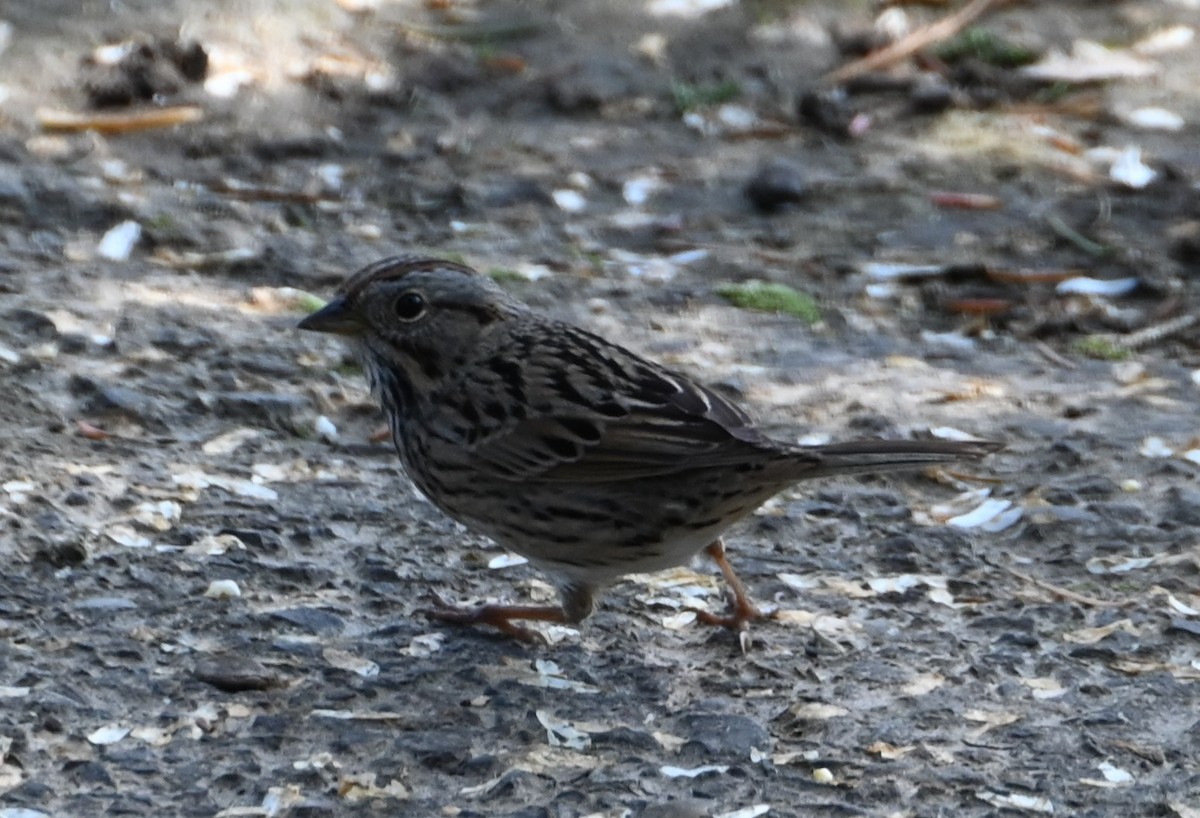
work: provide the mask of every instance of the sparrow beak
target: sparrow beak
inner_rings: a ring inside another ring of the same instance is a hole
[[[306,317],[298,324],[298,328],[305,330],[344,335],[360,335],[363,331],[365,326],[358,314],[346,301],[343,297],[337,297],[330,301],[322,308]]]

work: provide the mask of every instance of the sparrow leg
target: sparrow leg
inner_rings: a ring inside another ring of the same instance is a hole
[[[700,609],[696,611],[698,621],[711,625],[724,627],[739,632],[746,632],[749,622],[766,617],[750,599],[743,584],[726,558],[723,541],[719,538],[706,548],[705,552],[719,567],[733,596],[731,612],[723,617]]]
[[[563,604],[559,606],[486,605],[474,607],[458,607],[447,603],[434,593],[434,607],[421,611],[427,617],[440,621],[464,625],[488,625],[523,642],[547,644],[547,640],[540,632],[518,625],[514,620],[537,621],[565,624],[574,624],[580,622],[591,612],[593,605],[592,593],[590,589],[567,585],[562,591]]]

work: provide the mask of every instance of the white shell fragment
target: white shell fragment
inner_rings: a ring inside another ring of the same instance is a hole
[[[671,778],[694,778],[711,773],[724,774],[730,768],[726,765],[706,765],[693,768],[684,768],[668,765],[660,768],[660,772],[666,777]]]
[[[419,635],[413,638],[407,647],[401,650],[405,654],[420,658],[427,657],[442,649],[446,634],[440,633],[429,633]]]
[[[1021,68],[1019,73],[1041,80],[1050,82],[1083,83],[1150,77],[1162,70],[1160,64],[1127,50],[1113,49],[1092,41],[1078,40],[1073,45],[1072,52],[1069,56],[1059,51],[1051,50],[1038,63]]]
[[[1192,607],[1182,602],[1173,595],[1168,593],[1167,598],[1167,603],[1171,609],[1186,616],[1200,616],[1200,610]]]
[[[935,332],[928,330],[921,330],[920,335],[922,342],[964,352],[970,352],[976,350],[977,344],[975,339],[956,332]]]
[[[622,196],[629,205],[639,206],[645,203],[662,185],[661,180],[655,175],[644,175],[631,178],[624,183],[622,189]]]
[[[1022,508],[1014,506],[1002,512],[991,519],[981,524],[980,529],[985,532],[990,533],[996,533],[1007,529],[1014,525],[1023,518],[1024,512]]]
[[[1111,166],[1109,174],[1111,179],[1116,182],[1132,189],[1141,189],[1145,187],[1157,177],[1158,173],[1142,162],[1140,148],[1131,146],[1123,150]]]
[[[215,580],[210,583],[204,594],[204,597],[223,600],[240,597],[241,593],[240,588],[235,580],[224,579],[222,580]]]
[[[222,99],[229,99],[237,95],[240,89],[253,83],[255,78],[251,72],[244,70],[230,70],[214,74],[205,79],[203,86],[206,93],[214,97]]]
[[[28,498],[28,494],[34,491],[38,488],[37,484],[29,481],[13,480],[0,485],[0,489],[7,493],[11,502],[18,505],[25,502]]]
[[[1144,439],[1139,451],[1142,456],[1153,458],[1164,458],[1172,456],[1174,452],[1161,437],[1155,436],[1149,436]]]
[[[976,798],[998,808],[1004,808],[1038,813],[1051,814],[1056,811],[1052,801],[1046,798],[1017,793],[1011,794],[1004,794],[981,790],[976,793]]]
[[[200,490],[213,486],[223,489],[239,496],[271,502],[277,500],[279,496],[275,490],[248,480],[211,474],[195,470],[172,475],[173,482],[178,486]]]
[[[115,65],[124,59],[132,52],[135,47],[135,42],[127,40],[120,43],[103,45],[96,48],[93,52],[92,57],[95,62],[100,65]]]
[[[130,548],[149,548],[153,543],[151,539],[137,532],[130,526],[122,524],[117,524],[105,529],[104,534],[115,543]]]
[[[834,783],[834,777],[832,771],[824,767],[814,768],[812,772],[812,778],[815,783],[822,784],[830,784]]]
[[[322,440],[328,443],[335,443],[338,438],[338,430],[336,426],[328,417],[322,415],[317,418],[314,425],[317,436]]]
[[[493,569],[499,569],[522,565],[528,562],[527,558],[508,552],[492,557],[488,562],[488,568]]]
[[[512,662],[499,666],[487,666],[483,668],[485,674],[490,680],[505,679],[529,686],[553,690],[567,690],[578,693],[594,694],[599,692],[599,687],[565,677],[557,664],[549,660],[538,659],[534,661],[532,671],[526,662]],[[542,634],[548,633],[543,629]]]
[[[1107,280],[1097,279],[1084,276],[1078,276],[1060,282],[1056,287],[1056,293],[1061,294],[1078,294],[1116,297],[1129,294],[1139,286],[1139,279],[1135,277]]]
[[[534,715],[546,730],[548,744],[553,747],[563,747],[576,750],[586,750],[591,744],[591,739],[588,734],[579,730],[566,721],[542,710],[537,710]]]
[[[742,105],[727,104],[720,106],[717,112],[717,117],[720,123],[728,130],[734,132],[745,132],[750,130],[758,124],[758,117],[754,110]]]
[[[566,189],[560,189],[552,192],[552,198],[556,205],[562,210],[569,213],[575,213],[583,211],[587,205],[587,201],[585,197],[577,191]]]
[[[1080,783],[1092,786],[1110,789],[1124,786],[1133,783],[1134,777],[1129,772],[1106,761],[1097,765],[1103,777],[1102,779],[1086,778],[1080,779]]]
[[[131,220],[126,220],[109,229],[103,236],[97,246],[96,254],[103,258],[114,261],[123,261],[128,260],[134,247],[141,237],[142,229],[138,223]]]
[[[961,442],[978,440],[975,436],[953,427],[942,426],[930,428],[930,434],[935,438],[945,440]]]
[[[1129,112],[1124,118],[1130,125],[1148,130],[1175,132],[1182,130],[1186,124],[1182,116],[1172,111],[1158,107],[1142,107]]]
[[[869,262],[861,266],[862,271],[875,280],[886,281],[898,279],[923,278],[941,275],[945,272],[947,266],[940,264],[914,264],[879,262]]]
[[[140,504],[135,508],[134,517],[141,524],[161,532],[169,530],[181,518],[182,508],[178,502],[168,500],[160,501],[146,501]]]
[[[1147,56],[1169,53],[1189,47],[1195,39],[1195,31],[1192,27],[1185,25],[1175,25],[1154,31],[1132,45],[1131,50],[1140,55]],[[1177,0],[1177,4],[1189,6],[1194,9],[1198,7],[1195,0]]]
[[[769,813],[771,809],[770,805],[766,804],[756,804],[751,806],[737,809],[729,812],[715,813],[712,818],[758,818]]]
[[[986,500],[971,511],[952,517],[946,521],[949,526],[966,529],[980,527],[996,518],[1002,513],[1008,510],[1012,505],[1011,501],[991,498]]]
[[[653,16],[673,16],[688,19],[698,18],[718,9],[732,5],[735,0],[652,0],[646,7],[646,11]]]
[[[130,728],[113,725],[109,725],[101,728],[94,731],[87,736],[88,742],[95,745],[106,745],[118,742],[125,738],[130,732]]]
[[[689,626],[695,622],[697,618],[696,612],[692,610],[684,610],[679,612],[664,616],[661,620],[663,627],[670,630],[680,630]]]
[[[1114,783],[1128,783],[1133,781],[1133,776],[1127,771],[1121,768],[1115,766],[1107,762],[1101,762],[1098,767],[1107,781]]]

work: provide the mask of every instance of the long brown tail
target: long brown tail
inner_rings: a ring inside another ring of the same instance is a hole
[[[814,467],[810,464],[803,476],[807,478],[838,474],[868,473],[919,468],[927,465],[963,459],[979,458],[1003,448],[1003,444],[989,441],[904,441],[866,439],[818,446],[796,448],[807,458],[817,454],[821,461]]]

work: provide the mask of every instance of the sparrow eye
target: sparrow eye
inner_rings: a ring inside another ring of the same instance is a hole
[[[394,313],[400,320],[408,322],[415,321],[424,315],[426,311],[426,301],[418,292],[407,292],[400,295],[393,304]]]

